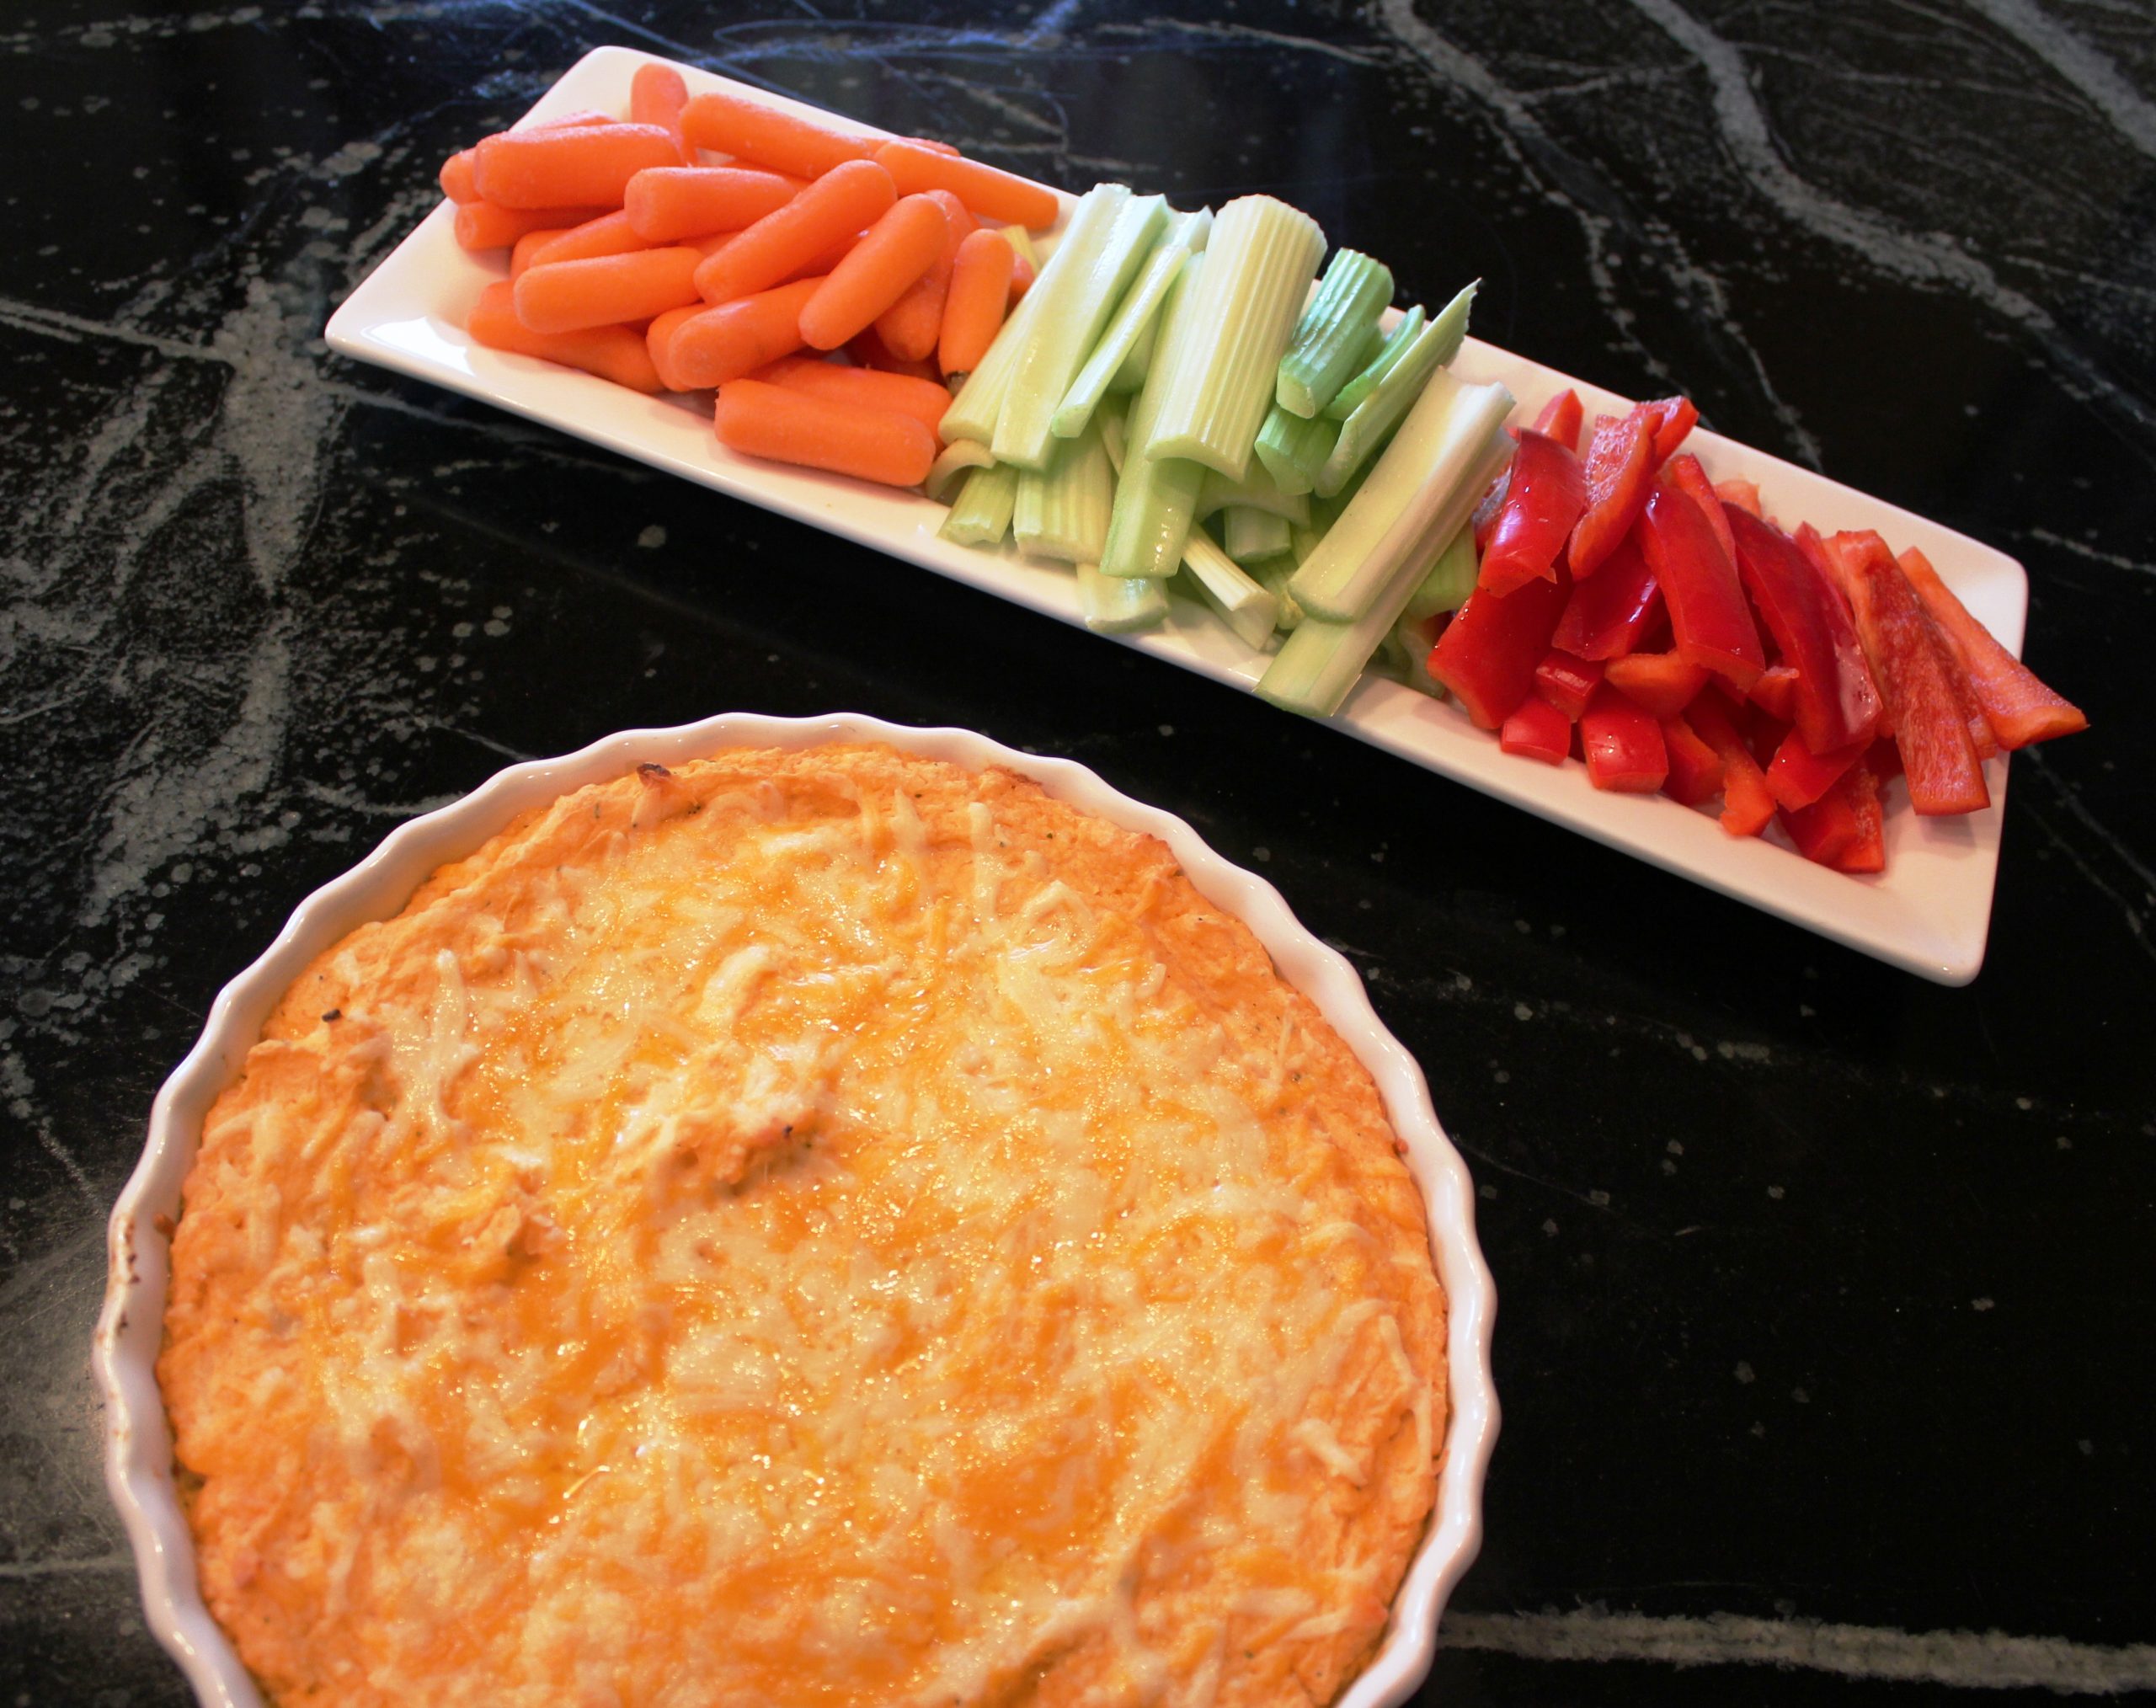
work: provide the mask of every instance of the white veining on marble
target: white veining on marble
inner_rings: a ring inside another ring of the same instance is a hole
[[[1967,0],[1973,8],[2015,37],[2065,79],[2115,129],[2143,153],[2156,158],[2156,104],[2142,96],[2112,61],[2067,25],[2047,13],[2031,0]]]

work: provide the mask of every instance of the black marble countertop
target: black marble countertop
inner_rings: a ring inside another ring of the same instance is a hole
[[[760,15],[669,0],[250,4],[151,16],[101,0],[19,0],[0,17],[0,566],[1,825],[0,1703],[178,1704],[184,1686],[143,1627],[132,1565],[102,1484],[87,1347],[104,1280],[104,1220],[140,1148],[147,1106],[223,983],[264,947],[294,905],[403,820],[520,758],[730,708],[954,723],[1087,764],[1271,876],[1307,923],[1353,958],[1471,1165],[1500,1296],[1495,1367],[1507,1416],[1488,1486],[1486,1548],[1452,1601],[1429,1702],[1943,1701],[1968,1689],[2156,1689],[2156,793],[2138,772],[2156,612],[2156,16],[2123,0],[1871,0],[1822,8],[1773,0],[1437,0],[785,4]],[[1428,301],[1480,275],[1481,335],[1633,395],[1689,391],[1713,426],[1999,545],[2028,565],[2031,663],[2093,716],[2091,734],[2015,759],[1988,965],[1966,990],[1919,982],[1241,696],[974,592],[324,350],[327,314],[431,205],[441,157],[520,112],[588,47],[610,41],[669,53],[1076,188],[1113,176],[1193,204],[1262,189],[1299,203]]]

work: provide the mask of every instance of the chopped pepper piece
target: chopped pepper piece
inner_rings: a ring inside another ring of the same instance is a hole
[[[1766,658],[1736,568],[1700,506],[1679,485],[1666,478],[1654,483],[1640,521],[1641,547],[1661,586],[1668,607],[1679,657],[1723,675],[1741,692],[1748,690],[1766,668]]]
[[[1902,553],[1899,564],[1950,648],[1958,657],[2002,748],[2009,751],[2087,729],[2087,717],[2029,671],[1965,608],[1921,552],[1913,547]]]
[[[1530,693],[1504,721],[1499,735],[1502,750],[1537,759],[1553,765],[1561,765],[1570,754],[1573,722],[1565,713],[1538,696]]]
[[[1868,765],[1851,766],[1815,803],[1782,813],[1782,821],[1796,848],[1808,859],[1847,873],[1871,873],[1885,869],[1883,811],[1876,779]]]
[[[1700,805],[1723,790],[1725,766],[1721,756],[1680,717],[1670,717],[1661,721],[1669,769],[1662,792],[1687,807]]]
[[[1547,652],[1534,672],[1534,690],[1537,695],[1564,715],[1568,722],[1577,722],[1593,693],[1603,679],[1605,667],[1600,663],[1585,660],[1555,648]]]
[[[1639,407],[1655,411],[1653,452],[1657,467],[1675,455],[1700,418],[1697,408],[1687,397],[1677,396]]]
[[[1568,388],[1550,398],[1531,426],[1533,430],[1547,435],[1576,453],[1584,412],[1576,390]],[[1518,438],[1518,430],[1513,430],[1513,437]]]
[[[1820,799],[1852,766],[1861,760],[1869,745],[1868,740],[1822,755],[1814,755],[1798,729],[1791,729],[1783,736],[1765,770],[1769,786],[1780,806],[1790,810],[1806,808]]]
[[[1579,462],[1569,447],[1533,429],[1523,432],[1513,458],[1508,487],[1481,558],[1477,584],[1498,595],[1507,594],[1531,579],[1556,579],[1556,560],[1587,504],[1587,486]]]
[[[1724,507],[1715,486],[1695,456],[1686,452],[1669,458],[1664,467],[1662,478],[1673,481],[1694,499],[1714,531],[1725,552],[1734,561],[1735,549],[1730,525],[1724,513]]]
[[[1551,631],[1570,594],[1569,578],[1561,575],[1557,582],[1532,581],[1501,598],[1478,588],[1464,604],[1429,654],[1428,672],[1460,698],[1476,725],[1486,729],[1497,730],[1531,691],[1534,670],[1550,646]]]
[[[1604,661],[1633,650],[1660,613],[1662,602],[1657,578],[1631,536],[1620,542],[1598,574],[1575,585],[1552,638],[1554,644],[1582,659]]]
[[[1717,695],[1702,694],[1684,713],[1684,720],[1721,760],[1724,765],[1722,827],[1732,835],[1759,835],[1774,814],[1775,803],[1764,776]]]
[[[1651,793],[1661,790],[1668,774],[1669,761],[1659,721],[1607,685],[1597,690],[1579,721],[1582,749],[1591,782],[1598,788],[1615,792]]]
[[[1568,563],[1575,578],[1586,579],[1601,568],[1630,533],[1646,501],[1655,468],[1653,405],[1641,405],[1623,417],[1598,417],[1584,462],[1589,501],[1568,544]]]
[[[1688,662],[1675,654],[1637,653],[1610,659],[1606,668],[1608,680],[1617,689],[1657,718],[1676,718],[1703,688],[1709,674],[1704,668]]]
[[[1736,544],[1737,568],[1786,665],[1796,673],[1791,702],[1777,713],[1791,719],[1815,754],[1866,743],[1877,729],[1882,699],[1854,627],[1837,590],[1797,544],[1772,526],[1740,510],[1726,515]]]
[[[1769,715],[1785,724],[1794,723],[1797,671],[1786,663],[1770,665],[1748,691],[1749,699]]]

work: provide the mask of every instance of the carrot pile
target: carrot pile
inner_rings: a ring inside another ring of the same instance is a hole
[[[590,110],[488,137],[446,162],[439,182],[455,207],[456,239],[471,252],[509,251],[509,278],[484,289],[466,325],[478,344],[572,366],[646,393],[716,389],[714,432],[729,450],[894,485],[920,485],[934,463],[951,382],[980,360],[1033,272],[1022,232],[1054,224],[1061,209],[1054,194],[930,140],[867,138],[720,92],[693,96],[673,68],[647,63],[633,76],[628,117]]]

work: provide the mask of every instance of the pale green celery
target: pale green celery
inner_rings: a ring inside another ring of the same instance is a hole
[[[1422,393],[1431,376],[1444,368],[1457,353],[1465,334],[1468,307],[1477,286],[1470,285],[1428,323],[1407,352],[1342,426],[1338,441],[1315,478],[1315,491],[1325,495],[1338,490],[1349,475],[1376,451]]]
[[[1156,349],[1148,389],[1157,381],[1164,388],[1149,432],[1134,440],[1147,456],[1189,458],[1241,480],[1273,394],[1277,369],[1326,248],[1322,232],[1308,216],[1268,196],[1251,196],[1228,202],[1214,222],[1182,337],[1165,337]]]
[[[1406,607],[1403,621],[1424,622],[1441,613],[1458,610],[1475,587],[1479,568],[1471,526],[1458,530],[1443,552],[1439,553]]]
[[[1180,458],[1149,456],[1141,451],[1161,398],[1166,365],[1156,363],[1129,414],[1107,543],[1099,563],[1101,573],[1107,576],[1165,579],[1177,569],[1205,472],[1201,465]],[[1161,316],[1163,347],[1182,337],[1197,294],[1196,287],[1210,262],[1206,255],[1187,257],[1172,285]]]
[[[1273,634],[1278,611],[1278,595],[1241,567],[1200,529],[1193,528],[1187,542],[1182,559],[1183,570],[1239,638],[1255,649],[1264,649]]]
[[[1308,520],[1311,504],[1307,495],[1284,492],[1262,466],[1251,467],[1241,480],[1232,479],[1214,470],[1206,473],[1198,501],[1198,514],[1203,517],[1230,506],[1242,506],[1268,512],[1295,523]]]
[[[1054,257],[1011,312],[942,419],[938,435],[948,444],[964,440],[991,444],[1008,392],[1038,328],[1046,300],[1041,289],[1051,269],[1083,271],[1087,258],[1104,244],[1118,215],[1131,199],[1127,186],[1103,184],[1079,200]],[[1025,253],[1033,253],[1028,240]]]
[[[1274,627],[1282,633],[1290,632],[1304,620],[1305,611],[1287,589],[1293,570],[1288,559],[1276,558],[1251,566],[1249,574],[1275,596],[1278,605]]]
[[[1412,548],[1443,518],[1451,518],[1440,544],[1449,544],[1481,494],[1473,480],[1486,464],[1513,399],[1502,385],[1465,386],[1448,372],[1433,374],[1396,435],[1354,498],[1325,534],[1318,547],[1295,573],[1294,595],[1312,615],[1342,622],[1361,616]]]
[[[1405,685],[1433,698],[1444,699],[1449,693],[1445,686],[1428,672],[1428,665],[1432,644],[1422,623],[1404,615],[1395,623],[1384,648],[1390,666]]]
[[[1017,494],[1018,471],[1006,465],[993,465],[970,472],[939,531],[941,536],[963,545],[992,547],[1001,542],[1011,526]]]
[[[1011,528],[1020,550],[1030,556],[1075,563],[1097,563],[1106,541],[1116,483],[1098,428],[1090,427],[1075,439],[1055,440],[1049,468],[1044,472],[1020,469]]]
[[[1161,317],[1156,314],[1149,321],[1121,362],[1108,386],[1110,394],[1134,395],[1141,390],[1150,371],[1152,356],[1157,343]]]
[[[1168,602],[1158,579],[1105,576],[1092,564],[1080,563],[1075,570],[1081,616],[1087,627],[1099,632],[1122,632],[1154,626],[1167,614]]]
[[[1418,304],[1408,309],[1390,334],[1385,335],[1359,371],[1323,408],[1321,415],[1337,422],[1344,421],[1411,348],[1422,330],[1427,318],[1424,309]]]
[[[1322,416],[1306,420],[1274,404],[1268,412],[1253,446],[1257,461],[1283,493],[1305,495],[1313,490],[1317,474],[1323,467],[1338,439],[1338,424]]]
[[[1056,436],[1051,430],[1053,418],[1167,218],[1166,205],[1162,196],[1134,197],[1120,185],[1111,187],[1122,191],[1122,202],[1097,248],[1059,248],[1027,295],[1044,295],[1033,336],[1012,376],[990,444],[997,459],[1038,471],[1047,469]]]
[[[969,469],[991,466],[995,459],[987,447],[977,441],[961,440],[948,445],[937,456],[924,483],[924,494],[933,501],[944,502],[947,493]]]
[[[1343,248],[1334,254],[1316,294],[1303,314],[1277,371],[1274,398],[1279,407],[1302,419],[1314,418],[1358,370],[1369,334],[1391,299],[1394,286],[1390,269],[1367,254]]]
[[[1150,254],[1051,419],[1051,431],[1058,437],[1074,437],[1082,428],[1138,344],[1153,331],[1169,289],[1186,256],[1202,248],[1211,222],[1210,211],[1174,216]]]
[[[1041,263],[1039,252],[1032,232],[1026,227],[1012,224],[1001,228],[1001,232],[1011,244],[1015,254],[1038,274]]]
[[[1228,558],[1242,565],[1290,552],[1290,521],[1286,516],[1237,504],[1224,510],[1222,546]]]

